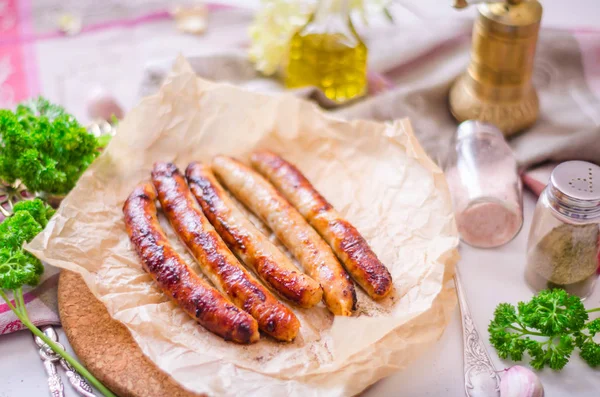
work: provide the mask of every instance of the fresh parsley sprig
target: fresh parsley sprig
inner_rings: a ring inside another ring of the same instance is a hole
[[[110,397],[116,396],[108,389],[74,358],[36,327],[29,317],[25,303],[23,288],[26,285],[34,286],[38,284],[44,268],[39,259],[23,249],[23,244],[30,241],[43,230],[55,211],[39,199],[28,201],[21,201],[13,206],[14,214],[0,223],[0,297],[14,313],[22,323],[26,327],[35,335],[41,338],[56,353],[63,358],[104,395]],[[13,294],[13,301],[9,297],[9,293]]]
[[[30,192],[41,192],[52,195],[63,195],[68,193],[75,185],[80,176],[99,154],[98,149],[106,145],[106,136],[100,140],[91,134],[71,115],[62,108],[41,97],[19,105],[15,111],[0,109],[0,179],[9,185],[20,179]]]
[[[530,357],[530,365],[536,369],[541,369],[547,366],[555,370],[560,370],[566,365],[573,351],[577,348],[582,359],[593,367],[600,366],[600,344],[593,339],[600,332],[600,318],[589,321],[589,314],[593,312],[599,312],[600,308],[586,310],[580,298],[559,289],[541,291],[528,302],[519,302],[517,306],[506,303],[499,304],[495,310],[493,319],[489,325],[490,342],[501,358],[509,358],[515,361],[522,361],[524,353]]]

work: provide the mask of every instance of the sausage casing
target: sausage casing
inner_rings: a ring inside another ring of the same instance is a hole
[[[356,306],[356,295],[353,283],[346,272],[338,261],[331,249],[295,208],[281,196],[271,184],[255,171],[236,160],[225,156],[216,156],[213,161],[212,169],[233,195],[261,219],[274,232],[277,237],[299,261],[309,275],[320,284],[323,289],[324,301],[329,310],[336,315],[351,315]]]
[[[178,303],[180,307],[206,329],[228,340],[246,344],[258,341],[260,336],[257,323],[250,315],[236,307],[215,289],[193,272],[170,244],[161,228],[157,218],[156,201],[156,192],[151,183],[145,183],[136,187],[126,201],[123,208],[126,228],[132,243],[141,259],[143,267],[151,276],[163,292],[167,294]]]
[[[322,300],[322,290],[319,284],[295,267],[289,258],[276,247],[245,217],[215,178],[209,166],[201,163],[191,163],[186,170],[186,178],[191,191],[201,206],[205,215],[232,251],[263,280],[282,296],[301,307],[310,308]]]
[[[342,217],[313,186],[301,172],[293,165],[276,154],[266,150],[261,150],[253,153],[251,157],[251,163],[258,171],[270,181],[309,222],[328,243],[356,282],[375,300],[381,299],[388,295],[392,289],[392,278],[387,268],[377,257],[368,244],[355,227]]]
[[[300,324],[293,312],[281,303],[241,265],[203,214],[202,210],[186,184],[185,179],[173,163],[155,163],[152,173],[152,179],[164,213],[178,235],[199,263],[203,271],[218,289],[229,297],[234,304],[252,315],[257,321],[260,329],[279,340],[290,341],[295,338],[299,330]]]

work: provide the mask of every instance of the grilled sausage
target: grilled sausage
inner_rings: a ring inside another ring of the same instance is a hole
[[[266,150],[253,152],[251,159],[252,165],[276,187],[282,194],[309,222],[328,243],[354,279],[373,299],[378,300],[388,295],[392,289],[392,278],[387,268],[378,258],[358,231],[335,210],[296,167],[276,154]]]
[[[322,290],[319,284],[296,268],[289,259],[277,248],[245,217],[215,178],[207,164],[193,163],[186,168],[186,177],[189,187],[201,206],[205,215],[232,251],[263,280],[282,296],[301,307],[310,308],[322,300]]]
[[[145,183],[136,187],[126,201],[123,208],[126,228],[132,243],[141,259],[143,267],[151,276],[163,292],[177,302],[180,307],[206,329],[228,340],[246,344],[258,341],[260,336],[257,322],[250,315],[236,307],[215,289],[193,272],[169,243],[158,222],[155,202],[157,193],[151,183]]]
[[[252,315],[257,321],[260,329],[279,340],[290,341],[295,338],[299,330],[300,324],[293,312],[281,303],[241,265],[203,214],[202,210],[186,184],[184,177],[172,163],[156,163],[152,172],[152,179],[164,212],[176,232],[199,263],[203,271],[218,289],[229,297],[234,304]]]
[[[338,261],[331,249],[306,221],[299,212],[292,207],[277,191],[273,186],[255,171],[236,160],[225,156],[217,156],[213,161],[213,170],[231,192],[235,196],[273,230],[275,234],[279,239],[299,261],[309,275],[320,284],[323,289],[324,301],[329,310],[336,315],[351,315],[356,303],[356,296],[354,286],[348,275]]]

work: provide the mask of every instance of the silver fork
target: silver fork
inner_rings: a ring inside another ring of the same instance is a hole
[[[458,267],[454,278],[461,312],[463,333],[463,364],[465,387],[465,392],[468,397],[500,397],[500,379],[481,339],[472,318],[462,285],[458,269]]]

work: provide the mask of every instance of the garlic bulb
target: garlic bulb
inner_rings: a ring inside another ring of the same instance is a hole
[[[114,115],[117,119],[123,119],[123,110],[115,98],[103,89],[97,86],[90,94],[87,101],[87,108],[88,116],[93,120],[98,119],[110,121]]]
[[[500,390],[500,397],[544,397],[544,390],[541,381],[535,373],[529,369],[521,366],[513,366],[513,367],[506,369],[501,379]]]

